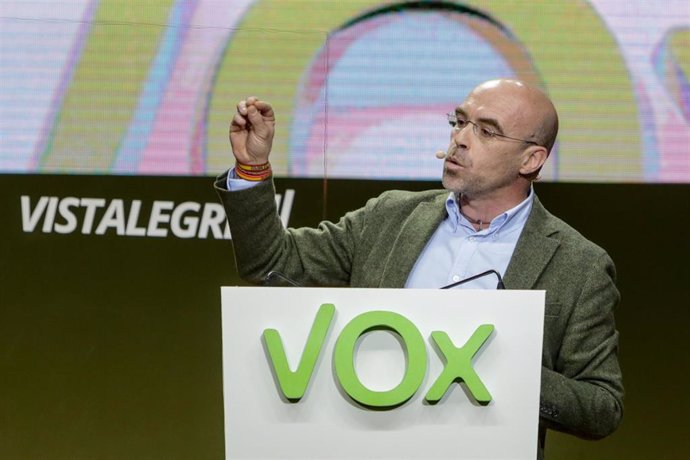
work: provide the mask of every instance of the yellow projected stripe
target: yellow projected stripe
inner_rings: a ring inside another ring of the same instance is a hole
[[[53,168],[62,170],[71,169],[86,172],[96,172],[108,170],[113,162],[113,157],[135,111],[141,91],[165,27],[173,0],[160,0],[141,2],[123,2],[119,0],[104,0],[99,5],[89,37],[51,135],[52,139],[42,159],[42,168],[49,171]]]

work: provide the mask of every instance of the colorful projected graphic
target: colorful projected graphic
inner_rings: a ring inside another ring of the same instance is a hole
[[[313,0],[156,0],[143,3],[114,0],[74,0],[53,8],[46,1],[2,2],[0,14],[0,172],[195,175],[214,175],[232,164],[227,138],[227,125],[238,99],[254,94],[275,104],[279,122],[272,162],[278,175],[297,177],[390,178],[438,180],[441,166],[432,153],[448,144],[448,131],[443,115],[454,108],[477,82],[499,76],[521,77],[543,87],[555,101],[561,116],[561,135],[543,176],[549,181],[690,182],[690,12],[685,0],[670,0],[661,4],[639,0],[557,0],[526,2],[468,1],[387,2],[371,0],[328,2]]]
[[[522,79],[540,85],[539,79],[526,53],[511,35],[497,23],[475,11],[465,8],[394,11],[385,8],[369,14],[331,35],[307,70],[301,81],[289,143],[289,175],[319,177],[325,173],[330,177],[367,177],[372,171],[385,171],[386,177],[412,179],[440,177],[442,165],[431,153],[446,146],[449,130],[444,114],[453,110],[464,95],[481,82],[500,76]]]

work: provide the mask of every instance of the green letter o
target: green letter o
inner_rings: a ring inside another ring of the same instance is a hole
[[[345,326],[338,338],[335,345],[333,362],[338,380],[344,391],[355,401],[365,406],[388,409],[399,406],[411,398],[421,385],[426,374],[427,362],[426,345],[421,334],[411,321],[397,313],[385,311],[373,311],[358,315]],[[355,347],[358,339],[364,334],[373,330],[389,330],[400,336],[406,349],[407,363],[406,370],[402,380],[396,387],[390,390],[379,392],[368,389],[361,382],[355,372]]]

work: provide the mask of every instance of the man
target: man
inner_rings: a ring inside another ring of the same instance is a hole
[[[391,191],[369,201],[364,208],[346,214],[338,223],[322,222],[317,229],[283,229],[277,214],[268,160],[275,126],[275,117],[270,105],[253,97],[240,102],[230,127],[230,140],[237,167],[215,182],[231,227],[237,265],[242,277],[258,283],[269,270],[278,270],[306,285],[373,287],[438,287],[491,268],[503,274],[506,289],[544,289],[546,293],[540,412],[539,454],[542,458],[546,428],[553,429],[592,439],[602,438],[616,430],[622,415],[623,386],[617,358],[618,337],[612,312],[620,297],[614,283],[615,269],[608,254],[544,209],[531,187],[557,138],[558,118],[554,106],[543,92],[516,80],[495,80],[478,85],[448,119],[453,127],[442,173],[445,191],[411,192]]]

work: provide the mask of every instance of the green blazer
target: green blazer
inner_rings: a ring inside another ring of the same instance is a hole
[[[546,427],[592,439],[602,438],[616,430],[622,415],[623,386],[617,355],[618,338],[613,313],[619,299],[613,263],[604,250],[589,241],[568,225],[548,212],[535,196],[532,209],[505,273],[504,282],[507,289],[537,289],[546,291],[546,303],[542,363],[539,444],[542,457]],[[225,191],[225,176],[220,176],[215,185],[228,216],[238,270],[244,279],[258,284],[270,270],[278,270],[306,286],[340,286],[402,288],[418,257],[446,214],[444,202],[449,192],[445,190],[418,192],[390,191],[368,201],[363,208],[348,213],[336,223],[323,222],[316,228],[284,229],[278,216],[272,182],[267,181],[247,190],[232,192]]]

